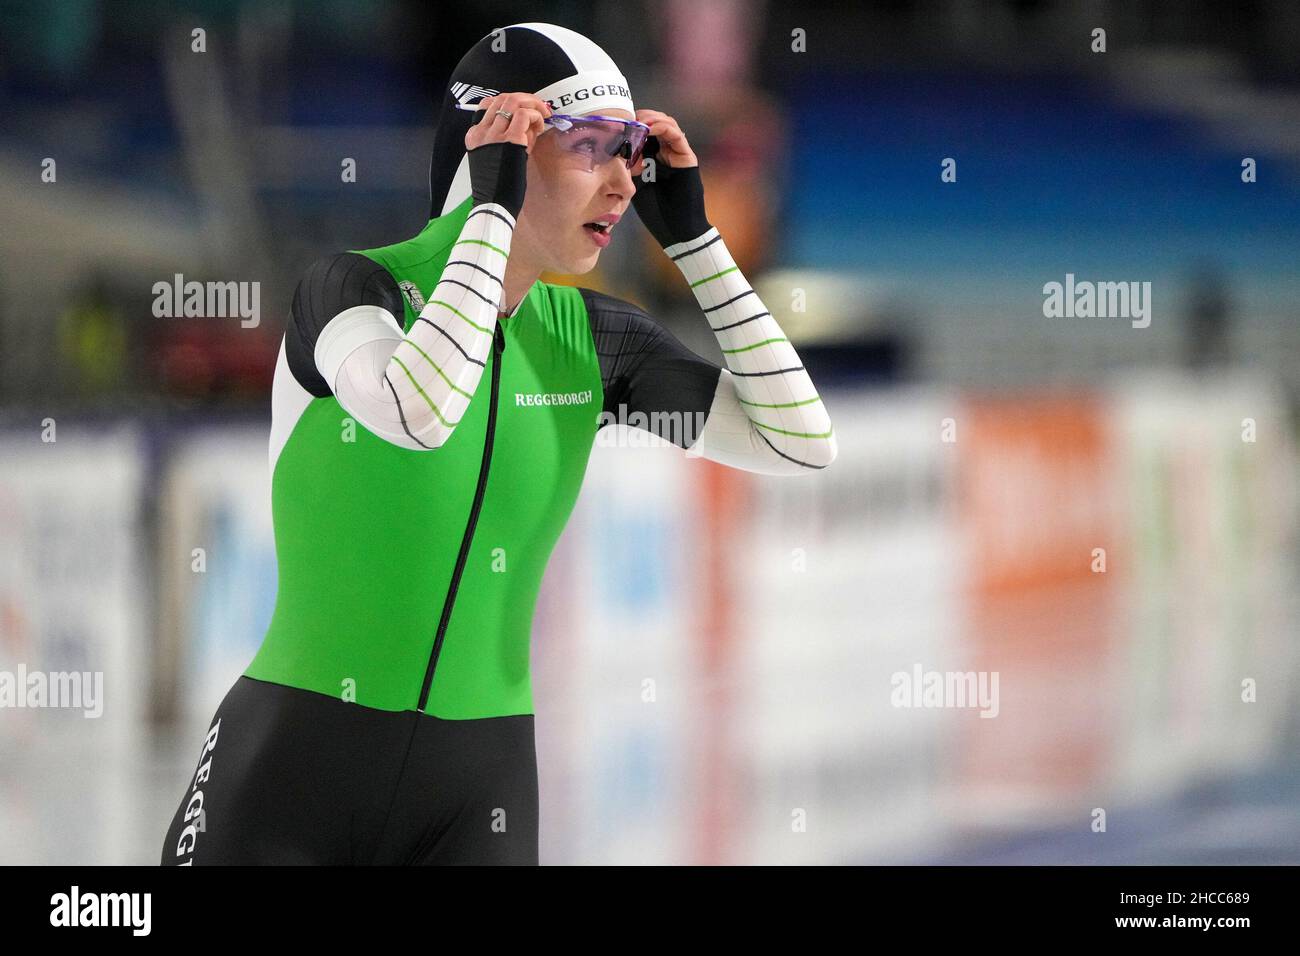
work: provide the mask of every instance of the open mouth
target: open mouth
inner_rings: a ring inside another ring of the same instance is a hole
[[[590,222],[585,224],[583,228],[586,230],[592,242],[598,247],[603,249],[608,246],[612,240],[611,232],[612,224],[607,222]]]

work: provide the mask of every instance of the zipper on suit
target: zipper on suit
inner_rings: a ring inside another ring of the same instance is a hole
[[[437,663],[472,542],[482,504],[491,462],[498,405],[502,356],[505,349],[505,336],[499,320],[494,333],[494,360],[492,368],[488,415],[481,462],[475,494],[439,623],[416,710],[423,712],[427,704]]]

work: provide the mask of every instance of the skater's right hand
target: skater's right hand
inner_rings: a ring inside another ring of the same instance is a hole
[[[532,93],[502,93],[483,99],[480,103],[480,115],[466,133],[465,142],[467,151],[495,142],[510,142],[524,146],[530,154],[534,140],[545,130],[543,120],[550,117],[553,111],[546,102]],[[509,119],[497,110],[504,110],[512,115]]]

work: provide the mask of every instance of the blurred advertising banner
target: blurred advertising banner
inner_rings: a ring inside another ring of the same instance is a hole
[[[271,522],[267,432],[262,427],[209,428],[181,437],[174,448],[161,492],[160,556],[159,573],[164,584],[160,612],[170,664],[167,684],[185,718],[194,725],[194,740],[198,740],[222,698],[255,655],[274,610],[277,582],[273,528]]]
[[[748,474],[686,457],[676,447],[595,448],[580,501],[548,572],[535,629],[534,666],[543,802],[543,855],[549,862],[686,863],[850,860],[864,851],[899,849],[932,830],[938,814],[937,783],[948,716],[940,712],[900,710],[891,706],[891,675],[949,658],[957,623],[956,552],[947,514],[952,450],[939,442],[939,423],[956,405],[940,395],[841,396],[832,408],[842,456],[827,472],[792,479]]]
[[[1276,753],[1284,740],[1287,703],[1295,694],[1295,447],[1285,394],[1259,379],[1167,376],[1128,380],[1093,394],[970,402],[959,447],[960,505],[968,606],[965,634],[972,670],[999,674],[1000,712],[994,721],[963,714],[949,820],[959,826],[1085,821],[1094,807],[1148,801],[1204,778],[1258,765]]]
[[[622,448],[596,445],[581,495],[550,563],[538,603],[533,642],[533,671],[542,809],[542,855],[548,861],[677,863],[688,857],[697,807],[693,788],[702,728],[700,716],[708,695],[698,644],[704,579],[692,559],[700,552],[702,531],[697,470],[683,459],[681,450],[654,446],[620,425],[606,432],[629,436]]]
[[[1040,817],[1054,807],[1069,812],[1063,799],[1082,794],[1104,781],[1115,726],[1112,654],[1117,628],[1114,576],[1109,565],[1116,546],[1115,477],[1104,403],[1094,394],[968,400],[958,421],[958,495],[966,609],[962,670],[976,673],[998,690],[992,712],[960,711],[948,820],[958,825],[1021,822],[1017,817]]]
[[[1125,639],[1119,662],[1125,678],[1116,719],[1123,728],[1115,769],[1119,786],[1170,789],[1197,775],[1255,765],[1278,753],[1297,691],[1296,536],[1297,485],[1295,435],[1285,392],[1267,380],[1227,376],[1203,379],[1155,375],[1129,382],[1114,392],[1112,415],[1120,457],[1125,533],[1122,572],[1126,606]]]
[[[1096,807],[1148,801],[1207,776],[1262,765],[1284,746],[1297,682],[1295,573],[1296,449],[1285,397],[1258,380],[1128,379],[1087,394],[1031,393],[992,399],[926,389],[828,394],[841,455],[827,471],[787,479],[725,469],[626,429],[598,438],[582,493],[548,568],[534,620],[533,671],[542,809],[542,860],[553,863],[876,862],[915,860],[977,832],[1078,823]],[[86,858],[86,846],[38,846],[68,815],[101,819],[93,859],[128,859],[111,844],[152,846],[158,833],[132,834],[125,779],[137,762],[86,759],[88,753],[143,746],[152,686],[157,710],[178,718],[182,777],[211,712],[258,648],[274,606],[276,583],[265,428],[218,424],[145,439],[132,429],[62,429],[53,445],[13,431],[0,436],[0,699],[34,674],[102,673],[103,715],[89,720],[74,708],[0,707],[0,860]],[[159,772],[160,815],[171,810],[176,774]]]
[[[138,751],[147,712],[147,683],[152,637],[149,621],[150,591],[142,574],[145,450],[137,430],[127,426],[105,429],[48,421],[25,430],[0,432],[0,863],[66,862],[69,851],[95,859],[121,858],[132,838],[119,822],[129,816],[126,777]],[[74,845],[44,846],[41,840],[66,834],[71,820],[78,835]]]
[[[545,857],[551,862],[720,862],[885,861],[915,858],[969,834],[1088,822],[1093,807],[1140,802],[1205,774],[1261,762],[1284,743],[1286,701],[1294,697],[1294,445],[1282,398],[1264,386],[1180,381],[1147,387],[1129,383],[1077,394],[1035,393],[996,399],[919,390],[831,395],[841,457],[823,474],[790,480],[728,471],[667,448],[595,449],[583,494],[543,585],[534,644]],[[1240,408],[1257,409],[1260,439],[1243,442]],[[1255,675],[1260,703],[1245,703],[1242,681]]]
[[[958,620],[957,559],[951,511],[954,447],[942,441],[942,421],[954,414],[956,397],[933,392],[838,393],[827,397],[840,450],[836,462],[822,474],[792,478],[745,476],[751,484],[750,522],[729,548],[740,589],[737,666],[739,745],[744,756],[745,821],[728,858],[737,862],[853,862],[865,854],[880,858],[925,841],[939,822],[938,784],[953,715],[942,710],[896,705],[896,675],[943,667],[954,657]]]

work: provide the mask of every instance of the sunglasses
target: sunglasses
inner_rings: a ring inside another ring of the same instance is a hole
[[[616,157],[621,157],[630,171],[637,166],[647,148],[650,127],[638,121],[598,115],[576,116],[556,113],[543,120],[549,132],[553,132],[556,143],[563,152],[588,171]],[[462,106],[458,108],[473,111],[480,109],[477,105]]]

